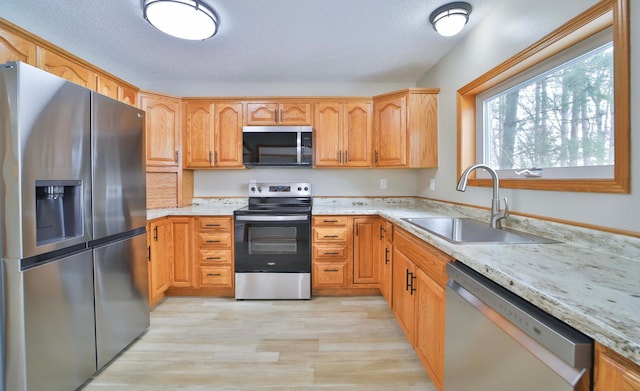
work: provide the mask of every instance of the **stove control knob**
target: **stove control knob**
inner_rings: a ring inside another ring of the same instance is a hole
[[[256,190],[256,188],[255,187],[251,187],[250,191],[251,189],[251,192],[255,192]]]
[[[302,191],[302,188],[300,187],[299,186],[297,190],[299,191]]]
[[[262,187],[258,187],[258,192],[262,193],[260,192],[262,192]]]
[[[304,190],[307,191],[310,189],[308,187],[304,187]]]

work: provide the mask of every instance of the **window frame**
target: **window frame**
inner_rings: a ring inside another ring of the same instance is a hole
[[[591,179],[509,178],[501,179],[501,187],[521,189],[613,193],[630,193],[630,187],[630,82],[629,0],[603,0],[535,43],[457,91],[458,151],[458,178],[468,166],[477,163],[476,133],[477,119],[476,97],[484,92],[538,64],[593,35],[610,27],[613,27],[614,65],[614,94],[615,98],[614,127],[615,159],[612,179]],[[491,180],[476,177],[474,172],[468,183],[472,186],[492,186]]]

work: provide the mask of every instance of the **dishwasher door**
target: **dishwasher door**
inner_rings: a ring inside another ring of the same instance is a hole
[[[445,375],[444,386],[446,391],[496,391],[507,390],[530,391],[548,391],[591,390],[590,371],[593,345],[591,339],[477,273],[459,262],[454,262],[448,269],[450,279],[447,285],[446,298]]]

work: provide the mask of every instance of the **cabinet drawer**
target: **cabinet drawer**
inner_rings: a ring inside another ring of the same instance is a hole
[[[214,250],[202,249],[199,251],[200,257],[200,263],[204,265],[205,264],[220,264],[224,263],[227,264],[231,264],[232,258],[231,250]]]
[[[232,243],[231,233],[204,232],[198,232],[198,242],[199,246],[224,247],[230,247]]]
[[[201,273],[200,284],[201,286],[220,287],[232,287],[233,283],[232,279],[233,275],[230,265],[225,267],[201,267]]]
[[[345,261],[347,260],[348,253],[348,249],[347,245],[314,245],[312,249],[313,249],[313,259],[320,259],[326,261],[336,260]]]
[[[348,232],[346,228],[336,227],[313,227],[313,240],[320,242],[347,242]]]
[[[347,226],[349,223],[349,216],[314,216],[313,219],[313,226]]]
[[[335,263],[327,263],[315,262],[313,265],[313,287],[346,287],[348,284],[348,271],[347,262]]]
[[[198,217],[199,230],[220,230],[231,231],[231,218],[221,217]]]

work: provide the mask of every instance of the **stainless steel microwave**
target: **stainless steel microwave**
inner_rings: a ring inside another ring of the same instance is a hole
[[[243,126],[243,162],[246,167],[311,167],[313,160],[312,137],[312,126]]]

